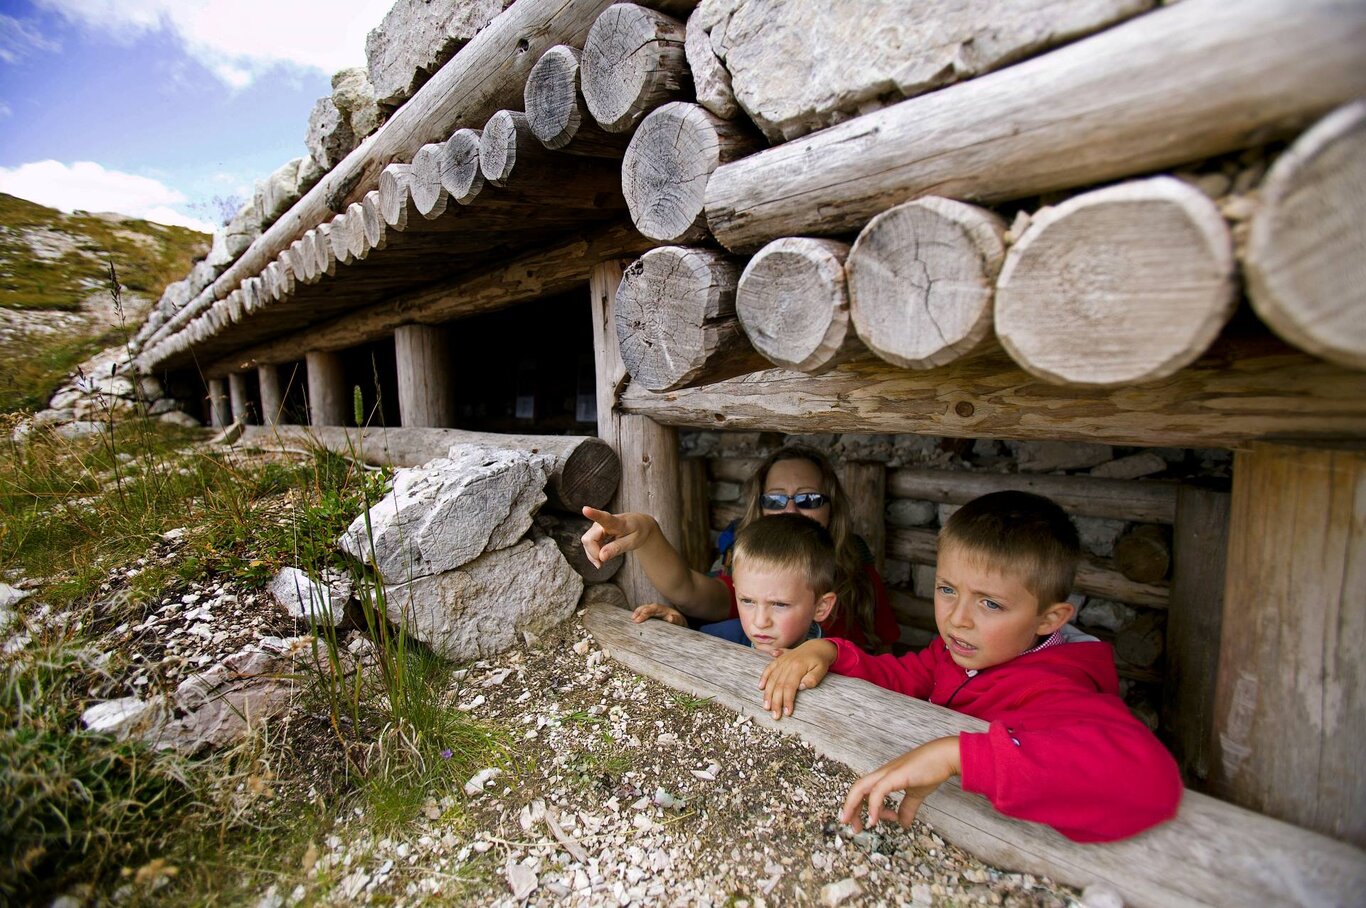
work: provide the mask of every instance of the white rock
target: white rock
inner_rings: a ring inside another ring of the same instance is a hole
[[[467,796],[474,797],[482,793],[488,783],[502,774],[502,770],[496,767],[490,767],[479,771],[464,784],[464,791]]]
[[[426,0],[397,0],[381,22],[367,36],[365,47],[369,80],[380,105],[387,108],[397,107],[410,97],[431,73],[435,72],[492,19],[510,4],[512,0],[472,0],[460,3],[431,3]]]
[[[165,715],[165,707],[161,699],[145,700],[135,697],[126,697],[95,704],[84,711],[81,718],[82,723],[88,730],[98,733],[111,735],[120,740],[148,731],[160,724]]]
[[[281,570],[272,583],[269,591],[272,597],[291,617],[305,619],[312,624],[330,627],[338,626],[345,617],[346,598],[337,591],[314,580],[302,571],[292,567],[286,567]]]
[[[1115,601],[1100,599],[1089,599],[1077,619],[1084,626],[1104,628],[1116,634],[1135,620],[1137,612],[1129,606]]]
[[[1041,473],[1059,470],[1091,468],[1112,459],[1112,449],[1110,445],[1092,443],[1052,441],[1025,441],[1019,443],[1017,450],[1019,471]]]
[[[1107,557],[1112,554],[1117,540],[1122,533],[1126,524],[1125,521],[1108,518],[1078,516],[1072,518],[1078,532],[1081,545],[1084,551]]]
[[[521,864],[509,861],[505,870],[509,885],[513,898],[519,901],[525,900],[534,892],[538,885],[538,879],[536,873],[529,868]]]
[[[23,590],[10,585],[9,583],[0,582],[0,608],[7,608],[12,606],[31,595],[32,591]]]
[[[892,499],[886,506],[885,515],[887,522],[896,527],[917,527],[931,525],[936,520],[937,510],[935,504],[929,501],[912,499]]]
[[[1081,901],[1082,908],[1124,908],[1124,902],[1120,894],[1110,887],[1100,884],[1093,884],[1086,887],[1083,891]]]
[[[1124,479],[1134,479],[1162,472],[1167,469],[1167,461],[1159,455],[1150,451],[1145,451],[1100,464],[1089,471],[1090,475],[1107,478]]]
[[[828,884],[821,888],[820,898],[823,904],[834,908],[849,899],[862,894],[863,890],[856,880],[849,878]]]

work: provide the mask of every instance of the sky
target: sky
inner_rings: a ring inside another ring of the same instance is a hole
[[[330,75],[348,66],[364,66],[365,34],[380,22],[394,0],[0,0],[0,191],[63,210],[107,211],[209,231],[219,223],[220,200],[248,200],[256,182],[292,158],[304,155],[308,116],[316,100],[331,93]]]

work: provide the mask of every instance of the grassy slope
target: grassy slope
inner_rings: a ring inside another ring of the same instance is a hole
[[[96,216],[79,213],[70,215],[12,196],[0,194],[0,306],[11,308],[77,309],[82,298],[107,282],[108,261],[111,256],[124,286],[129,290],[158,297],[165,285],[186,275],[194,259],[207,251],[207,236],[191,230],[132,219],[114,223]],[[77,247],[52,261],[35,255],[23,232],[34,230],[55,231],[73,238]],[[141,242],[128,234],[138,234],[148,239]]]
[[[0,307],[17,310],[55,309],[74,310],[92,293],[108,286],[108,261],[112,258],[123,288],[157,299],[167,283],[186,276],[195,258],[207,252],[208,237],[190,230],[131,219],[116,223],[88,214],[68,214],[0,193]],[[8,365],[0,374],[0,413],[41,409],[52,392],[76,364],[136,330],[137,324],[123,326],[91,325],[87,330],[49,335],[35,334],[0,341],[0,361]],[[51,260],[35,255],[25,235],[60,233],[72,240],[74,248]]]

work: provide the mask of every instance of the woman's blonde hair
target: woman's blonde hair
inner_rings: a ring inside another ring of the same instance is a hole
[[[870,647],[877,648],[882,642],[876,634],[874,617],[876,601],[873,585],[868,576],[863,553],[854,533],[846,495],[829,459],[817,449],[802,445],[789,445],[774,451],[763,461],[746,482],[744,490],[747,506],[736,532],[764,516],[760,501],[770,469],[779,462],[790,460],[805,460],[816,466],[821,474],[821,490],[829,499],[830,519],[827,529],[835,545],[837,571],[834,590],[837,596],[834,615],[845,609],[854,616],[862,629]]]

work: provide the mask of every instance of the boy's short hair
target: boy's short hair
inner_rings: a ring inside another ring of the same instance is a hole
[[[1071,592],[1077,564],[1081,555],[1077,529],[1062,507],[1046,497],[1022,491],[1000,491],[977,497],[954,512],[939,531],[940,551],[951,545],[959,546],[992,562],[999,563],[1003,569],[1021,573],[1024,586],[1037,597],[1040,610],[1067,599]]]
[[[797,571],[801,573],[818,598],[833,590],[835,586],[836,564],[835,547],[830,533],[816,521],[799,514],[785,513],[761,517],[738,531],[734,539],[732,573],[748,562],[756,562],[773,569]]]

